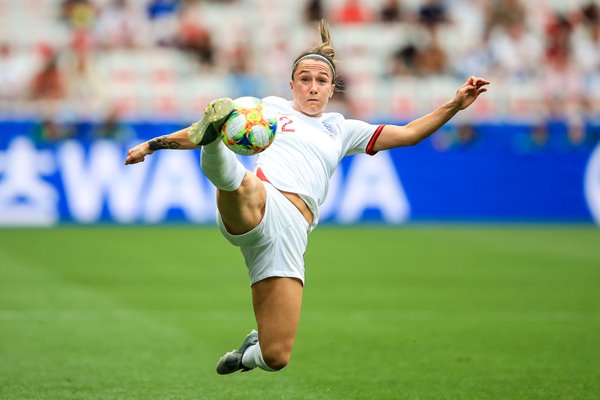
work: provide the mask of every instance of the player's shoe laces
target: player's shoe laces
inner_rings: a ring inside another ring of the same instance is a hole
[[[226,119],[229,116],[233,109],[233,100],[229,98],[222,98],[211,101],[204,111],[203,117],[197,122],[192,124],[188,131],[188,137],[193,144],[200,145],[204,145],[210,143],[216,139],[220,130]]]
[[[258,333],[256,330],[252,330],[246,337],[240,348],[227,353],[219,359],[216,368],[217,373],[223,375],[230,374],[239,370],[248,371],[251,369],[245,367],[242,363],[243,354],[250,346],[255,345],[258,341]]]

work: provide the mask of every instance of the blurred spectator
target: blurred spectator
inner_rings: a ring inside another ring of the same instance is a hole
[[[547,37],[546,54],[549,59],[552,59],[556,57],[563,57],[565,53],[569,53],[571,49],[571,35],[573,31],[573,26],[567,17],[560,15],[556,15],[550,22],[547,27]]]
[[[14,54],[12,46],[8,43],[4,42],[0,42],[0,89],[0,101],[7,101],[11,99],[13,100],[17,97],[21,97],[23,93],[24,85],[27,78],[27,60],[21,59]]]
[[[462,79],[466,79],[467,77],[472,75],[481,76],[493,76],[493,70],[495,65],[495,61],[489,41],[489,37],[476,36],[477,40],[471,40],[466,43],[454,61],[452,68],[454,73]]]
[[[392,54],[391,71],[390,70],[392,76],[409,75],[415,75],[418,73],[420,56],[418,48],[413,44],[411,43],[401,47]]]
[[[379,20],[384,23],[390,23],[397,22],[401,21],[405,19],[405,13],[400,3],[400,0],[385,0],[382,5],[379,11]]]
[[[86,51],[85,47],[81,48],[75,47],[71,53],[65,71],[68,77],[66,88],[69,102],[71,103],[71,108],[81,117],[88,119],[92,119],[103,111],[104,101],[103,84],[100,77],[95,68],[95,64],[93,61],[93,53]]]
[[[448,72],[449,67],[448,62],[448,57],[444,49],[440,46],[437,31],[431,30],[430,39],[426,46],[419,51],[418,63],[417,68],[417,73],[421,75],[440,75]]]
[[[54,54],[47,59],[41,70],[37,72],[34,76],[30,86],[30,98],[33,100],[43,100],[56,101],[65,99],[67,91],[66,88],[66,77],[58,65],[58,58],[56,54]]]
[[[179,8],[180,0],[149,0],[146,7],[148,16],[150,20],[153,20],[171,16],[177,13]]]
[[[505,21],[505,25],[499,27],[491,33],[490,42],[490,47],[500,73],[502,75],[520,79],[524,79],[535,75],[539,68],[542,59],[543,49],[543,45],[537,37],[527,30],[523,22],[516,18],[510,21]]]
[[[419,17],[419,21],[423,24],[428,27],[435,27],[439,24],[449,22],[449,19],[446,7],[442,0],[426,0],[419,8],[418,13]]]
[[[451,27],[456,33],[460,42],[456,47],[463,50],[470,50],[475,46],[479,46],[482,50],[486,50],[482,47],[486,45],[489,37],[489,33],[486,28],[487,16],[489,5],[488,0],[453,0],[451,9],[449,7],[449,18],[451,22]]]
[[[456,127],[457,137],[457,141],[460,146],[464,147],[472,145],[477,139],[477,136],[474,127],[470,124],[464,123],[460,124]]]
[[[210,67],[214,66],[215,60],[215,50],[213,46],[211,33],[207,27],[203,25],[201,17],[201,10],[197,7],[198,3],[194,1],[190,1],[184,6],[180,16],[180,20],[178,36],[176,42],[179,48],[195,57],[195,58],[201,65]]]
[[[75,133],[75,128],[72,124],[65,122],[61,122],[54,116],[52,117],[46,117],[33,126],[31,136],[34,141],[38,143],[55,142],[73,137]]]
[[[581,9],[581,13],[584,19],[584,23],[589,26],[596,25],[600,24],[600,5],[594,2],[590,2],[587,4],[583,5]]]
[[[118,109],[114,107],[98,125],[94,133],[94,138],[102,140],[103,139],[114,140],[122,142],[126,142],[133,139],[135,137],[135,133],[131,127],[121,121]]]
[[[63,115],[68,108],[68,104],[66,103],[68,92],[67,84],[68,80],[63,66],[59,62],[59,57],[57,52],[52,48],[48,46],[39,46],[38,51],[41,57],[41,64],[38,70],[34,72],[28,86],[28,91],[26,96],[31,102],[34,112],[50,120],[53,120]]]
[[[557,16],[554,22],[548,26],[549,38],[546,54],[546,59],[543,65],[543,89],[544,103],[546,108],[547,118],[563,120],[568,124],[568,135],[571,142],[578,145],[583,139],[583,101],[582,71],[573,58],[570,43],[571,25],[563,16]]]
[[[270,77],[264,82],[267,86],[263,89],[269,93],[282,97],[287,97],[290,91],[289,85],[290,73],[290,64],[294,56],[291,51],[289,42],[284,40],[285,36],[281,33],[276,35],[275,41],[269,50],[269,62],[266,63],[262,62],[258,64],[258,70],[254,71],[261,76]]]
[[[146,10],[150,25],[152,43],[163,46],[171,44],[177,35],[178,25],[178,14],[180,7],[180,0],[150,0],[146,6]]]
[[[432,137],[431,142],[434,149],[440,152],[451,150],[455,150],[468,149],[477,143],[477,135],[473,126],[469,123],[459,123],[455,126],[452,125],[444,127],[439,133]]]
[[[490,32],[498,27],[502,28],[509,24],[515,24],[513,23],[524,25],[526,22],[526,10],[520,0],[495,0],[490,2],[488,11],[487,26],[488,32]]]
[[[579,65],[583,73],[584,84],[585,108],[588,117],[596,119],[596,121],[600,121],[600,22],[587,27],[575,38],[571,42],[574,47],[574,55],[576,64]]]
[[[250,67],[250,55],[248,52],[248,47],[244,45],[238,44],[236,47],[234,52],[230,58],[230,78],[231,84],[230,86],[234,91],[233,97],[251,96],[262,97],[261,91],[262,83],[256,74],[251,71],[255,70]]]
[[[335,10],[334,19],[338,22],[344,24],[350,24],[363,23],[373,20],[370,11],[363,6],[360,0],[344,0],[344,2],[340,8]]]
[[[545,123],[541,123],[543,124],[536,125],[532,128],[530,138],[531,141],[530,146],[534,149],[539,148],[543,148],[548,143],[549,137],[548,128]]]
[[[146,27],[147,21],[141,8],[130,4],[128,0],[111,0],[108,5],[100,9],[100,12],[96,26],[96,39],[99,45],[103,48],[109,49],[120,48],[133,48],[141,46],[148,37]]]
[[[584,18],[582,23],[572,32],[570,45],[573,49],[574,56],[578,63],[587,74],[599,70],[600,66],[600,22],[596,13],[587,7],[583,11]]]
[[[322,4],[321,0],[308,0],[304,8],[304,13],[305,21],[310,23],[311,22],[317,22],[324,18],[324,13]]]
[[[60,15],[61,19],[69,26],[73,29],[78,30],[90,30],[93,26],[96,16],[96,9],[93,3],[89,0],[63,0],[61,4]]]

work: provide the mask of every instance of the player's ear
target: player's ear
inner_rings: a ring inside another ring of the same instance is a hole
[[[289,81],[290,89],[293,90],[294,88],[293,80],[291,80]]]
[[[329,96],[330,98],[334,95],[335,89],[335,84],[332,84],[331,91]]]

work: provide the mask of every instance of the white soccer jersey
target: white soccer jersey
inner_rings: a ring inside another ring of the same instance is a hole
[[[328,191],[329,181],[341,159],[347,155],[360,153],[375,154],[372,148],[384,125],[373,125],[359,120],[345,119],[340,113],[325,113],[320,117],[309,117],[293,109],[291,102],[280,97],[267,97],[262,100],[278,113],[278,125],[275,140],[257,159],[256,169],[260,168],[264,175],[273,186],[282,191],[297,193],[304,200],[314,216],[313,228],[317,225],[319,218],[319,207],[325,200]]]

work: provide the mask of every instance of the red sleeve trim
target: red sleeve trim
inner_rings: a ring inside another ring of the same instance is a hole
[[[371,156],[377,154],[377,151],[373,151],[373,148],[377,140],[383,129],[386,125],[379,125],[375,131],[368,144],[366,148],[366,154],[371,155]]]

